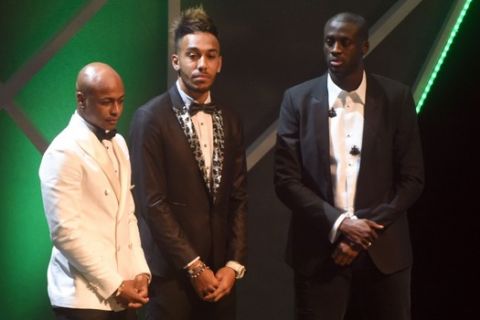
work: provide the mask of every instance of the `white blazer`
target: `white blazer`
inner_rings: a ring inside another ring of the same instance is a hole
[[[127,146],[122,136],[118,134],[112,139],[113,148],[119,163],[119,178],[115,173],[110,159],[103,145],[88,127],[85,121],[75,112],[66,128],[54,139],[43,156],[39,171],[43,203],[53,245],[52,253],[48,269],[48,293],[52,306],[72,308],[84,308],[106,310],[119,310],[124,309],[111,297],[123,280],[130,280],[140,273],[150,274],[141,245],[131,192],[131,170]]]

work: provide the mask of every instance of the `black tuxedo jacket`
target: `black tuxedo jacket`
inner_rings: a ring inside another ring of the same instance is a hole
[[[246,253],[246,214],[247,206],[246,183],[246,165],[242,127],[237,117],[227,108],[219,107],[222,111],[224,130],[224,158],[221,183],[213,203],[191,148],[172,108],[182,108],[184,104],[174,84],[168,92],[156,97],[137,110],[132,121],[130,137],[130,144],[134,189],[140,232],[147,260],[153,274],[160,276],[168,276],[184,267],[198,255],[214,270],[223,266],[231,259],[244,265]]]
[[[368,75],[364,117],[364,126],[360,167],[356,190],[355,203],[356,216],[372,220],[385,226],[379,237],[368,251],[374,263],[384,273],[391,273],[411,265],[412,257],[406,211],[419,196],[423,188],[424,181],[422,153],[413,99],[407,87],[395,81],[376,75]],[[295,270],[305,275],[312,275],[330,256],[334,247],[327,238],[334,223],[342,212],[333,205],[333,192],[330,165],[327,76],[324,75],[288,89],[285,93],[281,107],[275,154],[275,184],[277,196],[293,211],[290,232],[290,260]]]

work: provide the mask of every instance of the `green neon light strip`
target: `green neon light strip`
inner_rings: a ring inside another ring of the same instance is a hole
[[[447,40],[431,74],[420,97],[417,104],[416,111],[418,113],[420,113],[422,107],[432,86],[443,63],[456,35],[470,5],[473,0],[467,0],[464,4],[463,8],[460,12]]]

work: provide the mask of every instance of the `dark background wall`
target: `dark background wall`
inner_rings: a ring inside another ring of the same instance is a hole
[[[477,198],[478,170],[474,154],[477,144],[476,110],[478,102],[479,49],[475,48],[480,12],[479,0],[473,2],[419,117],[425,157],[427,185],[423,196],[409,212],[415,258],[412,293],[414,319],[454,319],[473,318],[477,315],[475,290],[479,284],[477,255],[480,234]],[[92,1],[82,0],[68,1],[2,0],[0,5],[0,83],[4,85],[64,29],[87,6],[97,3],[98,8],[54,54],[31,74],[13,101],[47,143],[64,127],[74,109],[74,80],[79,68],[90,61],[99,60],[112,64],[124,76],[127,93],[127,107],[119,130],[126,134],[131,113],[150,97],[167,89],[167,1],[144,0]],[[319,75],[325,70],[322,52],[322,27],[327,18],[340,11],[357,11],[374,24],[397,1],[391,0],[345,1],[282,0],[244,1],[223,0],[191,1],[182,0],[181,8],[201,3],[219,25],[225,65],[214,88],[216,97],[236,110],[244,120],[247,143],[251,143],[276,119],[282,94],[287,87]],[[45,273],[51,246],[41,204],[37,174],[41,154],[5,109],[5,105],[0,105],[0,258],[0,300],[4,307],[2,319],[50,319]],[[293,319],[292,274],[284,259],[289,213],[274,196],[272,184],[272,156],[270,152],[249,173],[250,212],[249,217],[249,260],[247,277],[238,284],[239,319]],[[413,86],[427,56],[455,1],[424,0],[367,58],[367,69],[394,78]]]
[[[413,306],[416,319],[472,319],[478,317],[478,304],[476,291],[480,284],[479,270],[480,218],[478,206],[479,192],[478,181],[479,177],[478,158],[478,89],[480,70],[480,48],[471,42],[478,31],[478,17],[480,17],[480,1],[474,1],[462,28],[448,56],[422,112],[419,117],[419,122],[423,143],[426,171],[426,188],[421,199],[410,211],[410,223],[413,237],[415,265],[413,271]]]

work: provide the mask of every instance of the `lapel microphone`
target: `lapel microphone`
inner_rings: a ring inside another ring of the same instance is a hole
[[[360,154],[361,153],[359,149],[356,145],[353,145],[349,153],[354,156],[356,156]]]
[[[337,116],[337,115],[333,107],[329,109],[328,112],[328,117],[332,118]]]

